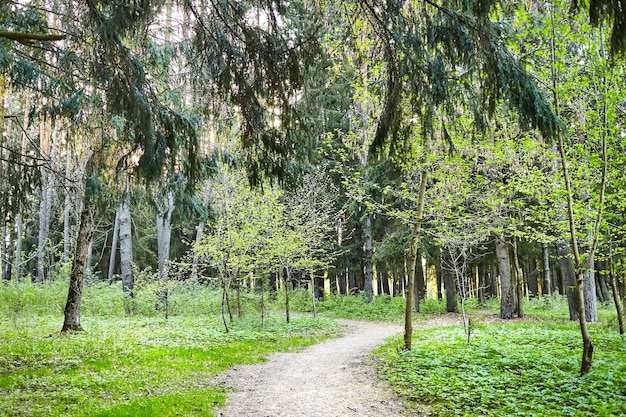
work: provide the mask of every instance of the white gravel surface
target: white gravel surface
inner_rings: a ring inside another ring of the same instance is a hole
[[[385,417],[409,415],[402,402],[394,397],[386,382],[379,379],[374,368],[370,352],[392,335],[403,332],[400,324],[394,324],[341,320],[340,324],[347,326],[345,335],[307,348],[301,352],[272,354],[266,363],[238,366],[219,376],[218,383],[231,390],[227,402],[214,414],[219,417],[338,417],[343,416],[366,417]]]

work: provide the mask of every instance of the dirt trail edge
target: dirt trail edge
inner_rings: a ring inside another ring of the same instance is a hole
[[[280,353],[270,355],[268,361],[261,364],[238,366],[219,376],[218,381],[222,386],[233,390],[225,404],[215,412],[216,417],[335,417],[344,416],[367,417],[394,417],[407,415],[404,405],[393,396],[393,392],[384,381],[379,380],[372,365],[370,352],[389,337],[402,331],[402,326],[397,324],[339,320],[346,328],[346,334],[342,337],[334,339],[309,347],[299,353]]]

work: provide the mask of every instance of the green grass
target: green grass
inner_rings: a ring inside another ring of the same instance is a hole
[[[332,335],[338,329],[329,320],[298,316],[287,326],[282,316],[271,316],[264,327],[260,329],[258,316],[250,316],[233,324],[230,333],[225,333],[217,317],[173,317],[168,320],[152,317],[101,318],[85,317],[82,322],[87,332],[59,334],[61,316],[30,315],[22,317],[18,327],[5,319],[0,326],[0,416],[129,416],[212,415],[210,410],[225,400],[225,393],[211,383],[211,377],[235,364],[261,362],[269,352],[296,350]]]
[[[626,416],[626,343],[609,319],[611,311],[609,304],[601,307],[600,316],[605,318],[602,322],[590,326],[595,347],[594,363],[591,372],[583,377],[579,376],[582,345],[578,324],[565,319],[568,315],[566,302],[558,298],[546,305],[543,299],[527,303],[526,312],[537,317],[524,321],[517,320],[491,323],[477,315],[469,347],[461,326],[429,329],[416,331],[411,352],[402,352],[400,339],[379,349],[376,354],[381,360],[385,374],[403,396],[407,397],[421,409],[437,416]]]

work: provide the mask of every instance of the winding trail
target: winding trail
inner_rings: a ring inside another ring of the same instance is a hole
[[[214,413],[219,417],[337,417],[344,416],[367,417],[395,417],[408,415],[402,402],[394,397],[392,391],[385,382],[378,379],[369,353],[392,335],[402,332],[402,327],[398,324],[365,322],[349,320],[338,320],[346,329],[346,334],[342,337],[328,340],[297,353],[279,353],[270,355],[268,361],[260,364],[237,366],[219,376],[218,383],[228,389],[233,389],[224,405]]]

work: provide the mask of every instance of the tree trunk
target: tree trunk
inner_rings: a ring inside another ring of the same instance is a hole
[[[624,335],[625,331],[625,327],[623,311],[622,304],[620,301],[620,292],[618,286],[616,277],[614,272],[613,255],[611,243],[609,243],[609,258],[608,262],[609,280],[611,288],[614,303],[618,320],[620,334]]]
[[[365,268],[364,285],[365,299],[367,304],[371,303],[373,298],[373,273],[372,256],[373,252],[372,245],[372,233],[371,216],[367,215],[365,220],[364,229],[364,254]]]
[[[422,258],[421,253],[418,249],[416,263],[416,286],[417,290],[416,293],[421,301],[426,297],[426,283],[423,263],[422,262]]]
[[[520,266],[518,252],[517,242],[517,238],[513,237],[513,253],[514,279],[516,294],[515,300],[516,302],[516,308],[517,314],[520,319],[524,317],[523,305],[524,295],[524,277]]]
[[[16,230],[15,245],[15,271],[16,281],[21,282],[23,254],[22,256],[23,248],[23,220],[21,214],[18,214],[16,217],[15,232]]]
[[[543,270],[544,271],[543,294],[545,296],[552,296],[552,281],[550,261],[549,257],[550,255],[549,247],[547,243],[543,243],[542,246]]]
[[[514,311],[515,307],[513,290],[511,284],[511,267],[508,244],[506,242],[504,237],[500,235],[496,235],[495,243],[496,253],[498,261],[498,271],[500,276],[501,296],[500,317],[503,319],[512,319],[514,316]]]
[[[291,278],[291,271],[289,267],[286,267],[284,272],[285,274],[285,306],[286,322],[290,324],[290,299],[289,301]]]
[[[107,278],[109,285],[113,284],[113,277],[115,268],[117,251],[117,245],[119,237],[119,223],[120,207],[116,211],[114,223],[113,228],[113,235],[111,244],[111,248]]]
[[[404,326],[404,344],[403,349],[407,351],[411,350],[413,329],[412,324],[412,311],[414,307],[413,298],[415,271],[415,266],[417,255],[418,244],[421,230],[421,226],[425,200],[425,195],[427,180],[427,170],[423,168],[420,177],[420,183],[418,195],[417,208],[412,231],[410,252],[407,269],[408,269]]]
[[[381,293],[384,294],[391,296],[391,293],[389,283],[389,277],[387,267],[386,265],[381,263],[382,264],[378,264],[378,272],[379,278],[381,285]]]
[[[585,300],[585,318],[588,323],[593,322],[598,322],[597,297],[596,291],[595,272],[594,268],[595,266],[595,262],[593,258],[589,260],[589,269],[583,272],[583,293]]]
[[[486,291],[488,280],[488,265],[482,264],[484,263],[479,263],[478,266],[478,301],[480,306],[486,306]]]
[[[435,261],[435,272],[436,276],[437,294],[437,300],[441,301],[443,298],[443,280],[441,264],[441,256],[442,255],[438,254]]]
[[[132,272],[133,253],[132,250],[132,229],[130,209],[130,203],[128,194],[127,192],[118,210],[119,216],[118,220],[119,226],[120,254],[120,271],[123,291],[130,295],[132,298],[134,295],[134,280]]]
[[[161,198],[157,203],[156,223],[157,237],[158,261],[159,276],[161,288],[160,293],[161,302],[167,306],[168,290],[168,266],[170,245],[171,233],[171,218],[174,207],[174,196],[172,191],[168,191],[166,195]],[[168,314],[166,308],[166,315]]]
[[[45,281],[48,267],[47,263],[47,253],[48,239],[50,220],[50,203],[51,205],[50,197],[51,193],[47,171],[42,167],[41,180],[41,197],[39,207],[39,222],[37,252],[37,280],[41,283]]]
[[[191,277],[192,281],[197,282],[199,278],[198,274],[199,264],[199,259],[200,259],[198,250],[195,247],[193,251],[192,266]],[[199,246],[202,240],[205,226],[205,222],[201,221],[198,225],[196,231],[195,243],[197,248]]]
[[[1,239],[0,245],[1,261],[1,269],[2,281],[6,282],[10,280],[10,274],[8,273],[9,269],[9,257],[7,253],[7,240],[10,240],[8,234],[8,229],[5,221],[2,226]]]
[[[569,318],[573,321],[578,320],[578,299],[576,292],[575,270],[570,250],[569,244],[563,240],[559,240],[557,243],[557,250],[563,283],[568,301],[569,313]]]
[[[443,278],[445,290],[446,306],[446,312],[458,312],[457,291],[457,285],[455,277],[453,273],[445,268],[443,268],[442,271]]]
[[[94,228],[94,211],[90,201],[85,201],[81,214],[79,229],[76,245],[76,248],[69,279],[69,288],[67,300],[64,312],[64,323],[61,331],[64,332],[70,330],[79,331],[83,331],[80,321],[81,304],[85,272],[85,264],[89,248],[91,244]]]
[[[67,148],[65,177],[66,175],[65,186],[65,193],[63,215],[63,262],[69,262],[71,253],[71,228],[70,219],[72,200],[70,191],[71,187],[70,180],[71,182],[71,146],[68,145]]]

